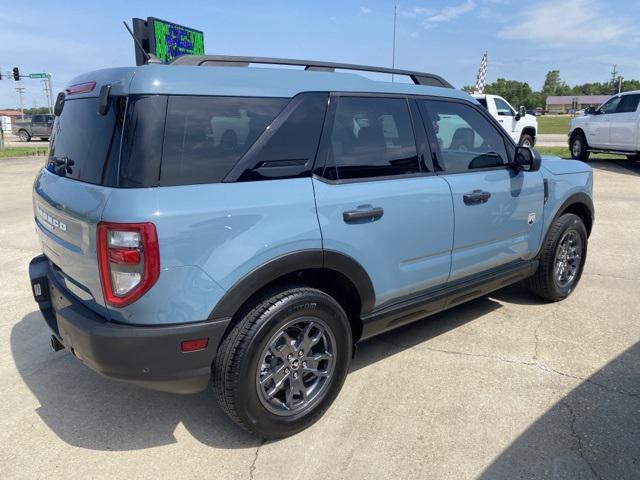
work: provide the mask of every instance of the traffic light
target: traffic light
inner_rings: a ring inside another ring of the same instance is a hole
[[[20,76],[19,69],[18,67],[14,67],[13,70],[13,77],[15,81],[19,81],[20,80]]]

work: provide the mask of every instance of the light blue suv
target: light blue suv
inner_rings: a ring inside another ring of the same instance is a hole
[[[50,155],[33,186],[34,217],[43,252],[30,263],[31,288],[50,329],[53,349],[65,348],[85,364],[105,376],[164,391],[187,393],[202,391],[212,378],[220,405],[240,426],[262,437],[283,437],[309,426],[327,410],[343,384],[357,342],[525,279],[535,294],[553,302],[569,296],[581,277],[594,218],[591,167],[578,161],[542,158],[531,148],[519,147],[475,100],[436,75],[363,66],[250,57],[184,56],[170,64],[99,70],[77,77],[58,98]],[[415,84],[375,81],[355,73],[338,73],[334,70],[367,70],[408,76]],[[305,68],[251,68],[256,62]]]

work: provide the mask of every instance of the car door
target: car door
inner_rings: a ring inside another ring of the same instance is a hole
[[[494,100],[497,113],[498,117],[498,121],[507,132],[511,137],[515,127],[515,112],[507,102],[500,98],[495,97]]]
[[[325,252],[338,251],[351,257],[365,269],[371,279],[375,294],[375,307],[396,302],[401,298],[445,283],[449,277],[451,248],[453,239],[453,211],[450,189],[445,180],[435,175],[424,159],[430,162],[424,130],[417,131],[423,140],[416,143],[412,117],[420,118],[418,112],[410,110],[408,98],[402,97],[333,94],[331,98],[313,180],[317,210]]]
[[[425,123],[432,137],[436,138],[438,164],[442,169],[441,178],[445,179],[451,188],[455,219],[450,281],[454,282],[474,275],[488,272],[511,264],[515,265],[535,257],[542,233],[544,193],[543,179],[540,172],[528,172],[515,169],[511,160],[515,152],[515,146],[497,127],[490,117],[477,106],[465,101],[425,100],[421,102]]]
[[[586,125],[587,135],[587,142],[590,147],[601,148],[609,148],[610,142],[610,126],[611,116],[616,110],[621,98],[620,96],[614,96],[596,110],[596,114],[590,116]]]
[[[44,115],[35,115],[32,119],[32,136],[44,136],[46,132],[46,121]]]
[[[635,150],[638,120],[638,106],[640,102],[640,94],[627,94],[620,96],[620,100],[617,105],[615,112],[608,115],[610,128],[610,139],[609,148],[619,150],[631,151]]]

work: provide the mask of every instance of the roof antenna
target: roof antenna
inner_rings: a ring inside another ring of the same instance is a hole
[[[146,64],[162,64],[162,61],[160,60],[154,55],[146,52],[142,46],[140,42],[135,36],[131,29],[125,21],[122,22],[133,39],[136,46],[140,51],[146,59]]]

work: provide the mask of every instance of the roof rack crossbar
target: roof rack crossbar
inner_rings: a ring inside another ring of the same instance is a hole
[[[328,62],[265,57],[231,56],[219,55],[183,55],[172,61],[170,65],[213,66],[248,66],[252,64],[260,64],[301,66],[310,71],[327,71],[332,72],[337,69],[344,70],[362,71],[407,76],[416,84],[449,88],[454,88],[451,84],[441,77],[434,74],[392,68]]]

